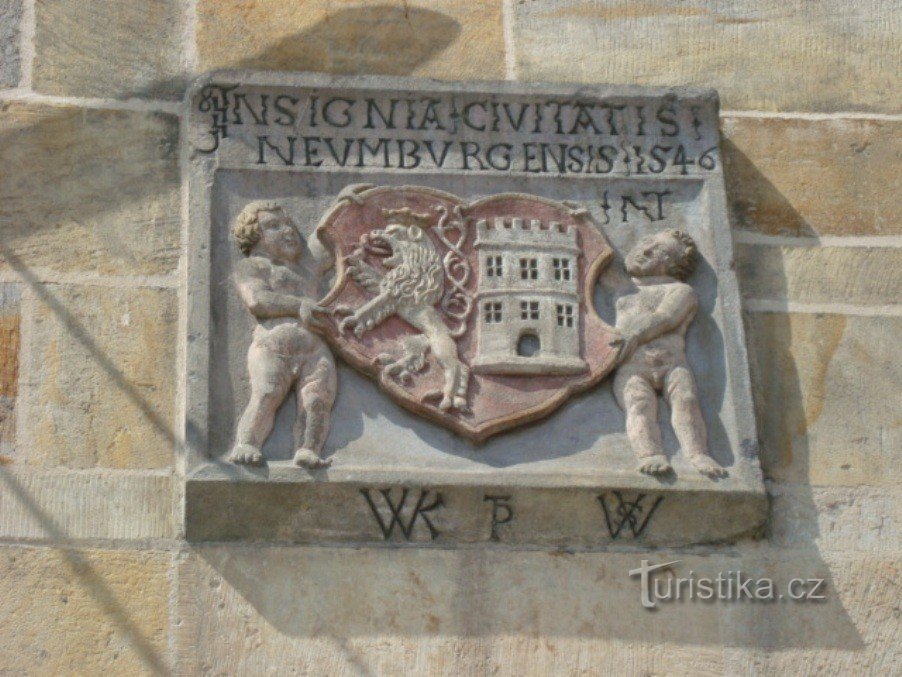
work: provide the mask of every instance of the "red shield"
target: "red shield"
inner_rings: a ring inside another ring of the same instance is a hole
[[[526,194],[498,194],[467,203],[456,196],[430,188],[349,186],[317,226],[318,237],[334,252],[337,269],[335,285],[319,304],[327,310],[326,338],[343,359],[377,381],[383,390],[402,406],[475,441],[550,414],[571,395],[595,385],[612,370],[617,351],[610,346],[617,333],[595,314],[591,298],[597,277],[614,253],[583,208]]]

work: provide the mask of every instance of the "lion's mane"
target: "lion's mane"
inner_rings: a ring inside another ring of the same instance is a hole
[[[380,283],[380,292],[402,302],[412,301],[414,306],[425,305],[434,305],[441,297],[443,289],[443,269],[437,251],[427,242],[412,241],[397,235],[395,245],[401,255],[401,263],[387,272]]]

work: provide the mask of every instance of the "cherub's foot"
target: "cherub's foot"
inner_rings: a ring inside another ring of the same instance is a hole
[[[262,466],[265,462],[263,455],[259,449],[249,444],[236,444],[232,450],[229,459],[232,463],[256,466]]]
[[[728,476],[728,471],[724,468],[712,458],[706,455],[694,455],[688,457],[689,462],[702,474],[712,478],[721,478]]]
[[[662,455],[655,455],[641,460],[638,468],[639,472],[655,476],[663,475],[671,472],[672,468],[666,456]]]
[[[299,448],[295,453],[293,461],[295,465],[309,469],[317,469],[327,467],[331,465],[331,460],[322,458],[310,449],[303,448]]]

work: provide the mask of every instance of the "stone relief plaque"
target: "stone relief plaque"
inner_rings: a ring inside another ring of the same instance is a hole
[[[417,81],[393,78],[222,72],[202,78],[189,93],[184,144],[189,206],[185,408],[186,462],[185,529],[191,540],[525,545],[593,549],[631,541],[670,545],[732,539],[759,529],[767,507],[760,471],[720,155],[716,93],[707,90]]]

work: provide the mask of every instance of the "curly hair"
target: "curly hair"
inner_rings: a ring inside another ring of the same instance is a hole
[[[403,231],[394,247],[401,256],[402,262],[386,274],[380,286],[383,291],[395,299],[404,300],[410,299],[417,305],[434,305],[442,296],[444,275],[440,258],[434,247],[422,242],[423,237],[416,227],[411,227]]]
[[[689,278],[694,271],[698,260],[698,250],[695,242],[686,232],[676,229],[666,231],[674,240],[680,244],[683,251],[681,256],[671,264],[668,274],[677,279],[683,281]]]
[[[262,236],[259,224],[259,212],[284,212],[283,207],[276,201],[253,201],[246,205],[236,219],[232,229],[232,234],[241,252],[246,256],[250,255],[253,248],[260,240]]]

